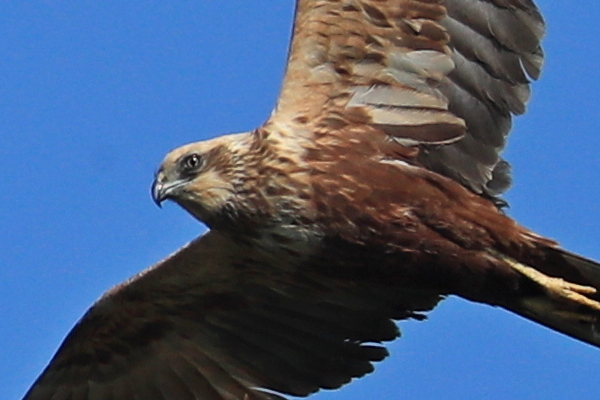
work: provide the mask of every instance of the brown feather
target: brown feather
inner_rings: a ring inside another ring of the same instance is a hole
[[[513,114],[523,112],[529,93],[529,79],[537,79],[541,66],[542,18],[530,0],[298,0],[293,39],[280,99],[271,118],[259,129],[186,145],[169,152],[158,171],[152,191],[155,201],[174,200],[212,230],[132,279],[108,291],[73,328],[44,372],[25,396],[26,400],[145,398],[160,399],[281,399],[280,393],[303,397],[323,388],[337,388],[372,371],[374,363],[388,355],[380,344],[400,335],[392,320],[424,317],[444,296],[452,295],[505,308],[600,348],[600,264],[561,250],[557,243],[523,228],[499,210],[493,197],[507,187],[509,167],[499,157]]]

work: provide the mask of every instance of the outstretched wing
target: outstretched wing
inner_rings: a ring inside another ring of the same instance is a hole
[[[293,258],[259,253],[253,247],[235,242],[222,234],[213,231],[192,242],[165,260],[105,294],[84,316],[69,334],[48,366],[25,396],[25,400],[132,399],[178,400],[191,399],[280,399],[276,393],[303,396],[323,388],[336,388],[371,371],[373,362],[383,359],[387,353],[378,343],[396,338],[399,332],[390,317],[405,317],[411,314],[396,308],[383,291],[356,287],[350,284],[302,273]],[[434,295],[424,308],[432,308],[439,299]]]
[[[499,158],[511,125],[511,115],[523,113],[529,96],[529,80],[539,76],[543,58],[539,42],[545,30],[542,18],[531,0],[298,0],[295,23],[287,68],[279,100],[270,121],[295,126],[298,132],[332,131],[348,125],[369,125],[379,128],[403,145],[420,147],[419,160],[426,167],[455,179],[476,192],[495,196],[509,186],[509,166]]]

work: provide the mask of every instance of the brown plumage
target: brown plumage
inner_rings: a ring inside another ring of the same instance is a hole
[[[304,396],[323,388],[336,388],[373,370],[372,363],[386,357],[386,350],[377,344],[399,335],[393,319],[422,318],[445,296],[452,294],[507,309],[598,347],[600,265],[562,250],[557,244],[518,225],[501,211],[499,195],[509,184],[509,167],[499,156],[513,114],[522,113],[529,94],[529,79],[538,77],[543,60],[539,44],[545,25],[530,0],[299,0],[287,70],[278,104],[269,120],[257,130],[186,145],[169,153],[158,170],[152,193],[157,204],[170,198],[212,229],[163,261],[107,292],[72,330],[45,371],[26,395],[25,399],[276,399],[282,394]]]

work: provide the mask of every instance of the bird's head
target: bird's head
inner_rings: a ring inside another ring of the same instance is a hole
[[[210,226],[226,213],[235,212],[235,200],[239,166],[247,149],[247,133],[222,136],[211,140],[192,143],[177,148],[168,153],[157,171],[151,190],[152,196],[156,204],[160,206],[167,199],[177,203],[198,219]]]

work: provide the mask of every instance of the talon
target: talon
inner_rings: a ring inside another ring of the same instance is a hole
[[[565,281],[561,279],[561,280],[569,285],[571,290],[576,292],[579,293],[589,295],[593,295],[597,293],[597,289],[593,287],[576,284]]]
[[[540,273],[544,278],[542,282],[538,281],[544,288],[548,295],[560,299],[567,299],[586,306],[595,310],[600,311],[600,302],[598,302],[585,296],[586,295],[594,295],[597,291],[595,288],[571,283],[559,278],[548,277]]]
[[[600,302],[592,299],[586,296],[594,295],[598,292],[596,288],[589,286],[572,283],[560,278],[550,277],[531,267],[523,264],[503,254],[491,250],[490,253],[494,256],[506,262],[509,266],[540,285],[549,296],[558,300],[568,301],[576,304],[585,306],[595,311],[600,312]],[[566,315],[571,313],[565,310]],[[577,319],[581,319],[580,315]]]

